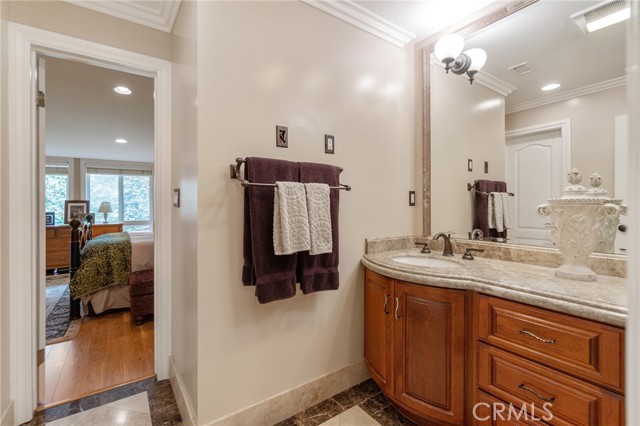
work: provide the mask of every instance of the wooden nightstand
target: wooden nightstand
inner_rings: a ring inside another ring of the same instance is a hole
[[[93,231],[93,237],[108,233],[114,233],[123,232],[123,223],[114,222],[112,223],[101,223],[95,222],[92,227]]]

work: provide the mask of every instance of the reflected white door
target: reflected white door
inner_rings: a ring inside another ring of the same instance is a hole
[[[45,109],[44,105],[39,103],[37,108],[38,156],[40,176],[38,176],[39,182],[39,193],[38,195],[39,215],[38,231],[39,239],[38,249],[39,253],[38,308],[38,317],[37,321],[38,327],[38,353],[36,358],[38,363],[38,397],[39,401],[44,401],[45,381],[44,360],[46,333],[46,288],[45,281],[46,277],[45,262],[46,255],[45,250],[45,190],[44,186],[45,180],[44,176],[45,164]],[[37,59],[37,91],[43,95],[45,92],[45,58],[40,55]]]
[[[614,194],[615,198],[621,198],[624,200],[628,200],[629,154],[629,130],[628,115],[615,116],[614,161]],[[621,216],[615,243],[615,253],[626,253],[631,241],[629,240],[631,232],[628,228],[628,220],[627,216]]]
[[[558,197],[562,193],[565,164],[568,148],[568,122],[563,122],[562,126],[551,126],[547,125],[508,132],[506,139],[506,181],[509,192],[515,193],[515,197],[510,197],[511,201],[512,229],[507,233],[511,243],[548,247],[553,247],[550,236],[549,217],[542,217],[537,214],[537,206],[546,203],[549,198]]]

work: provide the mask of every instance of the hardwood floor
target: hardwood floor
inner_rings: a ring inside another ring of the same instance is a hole
[[[131,322],[130,311],[109,314],[101,317],[85,317],[79,335],[73,340],[46,346],[45,351],[45,395],[44,406],[50,406],[85,396],[129,382],[154,376],[154,345],[153,322],[148,322],[138,327]]]

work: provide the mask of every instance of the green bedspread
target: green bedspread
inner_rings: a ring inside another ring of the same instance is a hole
[[[81,296],[88,295],[113,284],[128,284],[131,268],[131,242],[128,232],[103,234],[89,241],[81,251],[80,266],[70,284],[71,297],[76,299]]]

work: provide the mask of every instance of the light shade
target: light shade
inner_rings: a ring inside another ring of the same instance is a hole
[[[471,64],[468,71],[473,71],[477,72],[485,65],[487,58],[487,53],[483,49],[479,48],[474,48],[466,51],[464,53],[469,56],[471,60]]]
[[[441,61],[447,58],[455,59],[459,56],[463,49],[464,45],[464,38],[457,34],[448,34],[439,39],[434,48],[434,52],[437,58]]]
[[[98,212],[103,213],[109,213],[113,211],[111,207],[110,202],[106,201],[101,203],[99,208],[98,211]]]

